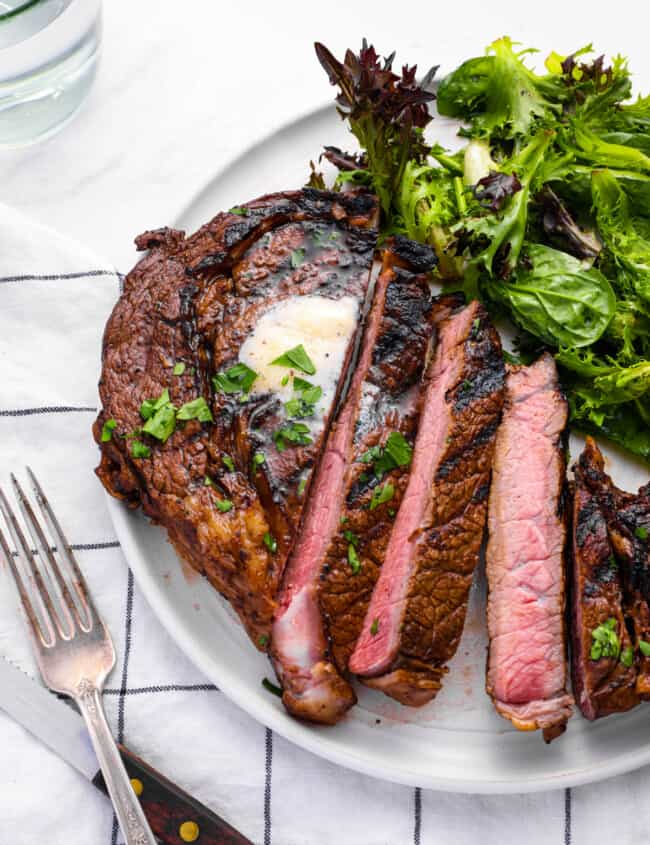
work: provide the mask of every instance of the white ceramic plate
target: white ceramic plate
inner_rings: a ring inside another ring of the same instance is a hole
[[[420,709],[405,708],[378,693],[359,687],[359,702],[342,723],[330,729],[304,725],[287,716],[279,699],[260,686],[263,676],[274,676],[266,659],[253,648],[229,607],[200,577],[188,578],[163,532],[109,497],[109,507],[121,545],[142,590],[168,632],[208,678],[250,715],[297,744],[332,761],[376,777],[417,786],[463,792],[502,793],[551,789],[605,778],[650,763],[650,711],[644,705],[631,712],[590,724],[575,714],[565,735],[546,747],[539,732],[521,734],[495,714],[484,689],[486,648],[484,579],[479,572],[472,594],[465,631],[438,699]],[[350,137],[332,107],[327,106],[291,124],[247,150],[212,181],[184,211],[175,224],[191,232],[222,210],[270,191],[299,187],[307,178],[309,159],[316,161],[324,143],[350,148]],[[630,490],[647,481],[647,470],[606,448],[615,481]],[[437,118],[434,133],[449,146],[454,143],[455,125]],[[572,454],[577,455],[582,445],[577,438],[572,441]]]

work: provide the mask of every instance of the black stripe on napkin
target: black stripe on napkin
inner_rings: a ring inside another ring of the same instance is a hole
[[[572,822],[571,813],[572,796],[571,792],[571,788],[565,788],[565,815],[564,838],[564,845],[571,845],[572,836],[571,833]]]
[[[413,839],[413,845],[421,845],[421,826],[422,804],[421,788],[416,787],[414,791],[414,816]]]
[[[33,415],[56,413],[96,413],[98,408],[87,406],[46,406],[42,407],[20,409],[0,410],[0,417],[19,417]]]
[[[74,279],[80,279],[89,277],[106,276],[110,276],[122,278],[122,274],[112,270],[97,269],[88,271],[57,274],[28,274],[0,277],[0,284],[7,283],[15,283],[31,281],[52,281]]]
[[[122,695],[126,696],[135,695],[174,692],[209,691],[219,691],[216,685],[208,683],[199,683],[195,684],[176,684],[154,685],[121,689],[123,688],[104,688],[104,695]]]

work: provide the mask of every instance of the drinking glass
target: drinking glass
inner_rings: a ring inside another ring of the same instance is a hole
[[[90,89],[96,71],[101,35],[101,0],[0,0],[0,147],[10,148],[23,146],[49,137],[73,117]]]

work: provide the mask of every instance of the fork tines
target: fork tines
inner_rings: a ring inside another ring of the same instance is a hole
[[[17,551],[13,553],[0,526],[0,546],[16,585],[24,609],[34,634],[46,648],[53,646],[59,638],[69,640],[74,636],[76,627],[85,632],[90,631],[97,616],[84,579],[71,548],[42,488],[31,469],[27,466],[26,470],[32,485],[35,498],[50,536],[55,542],[50,541],[36,515],[30,501],[15,476],[11,473],[11,480],[19,507],[33,544],[29,544],[4,491],[0,487],[0,509]],[[37,551],[40,563],[35,559]]]

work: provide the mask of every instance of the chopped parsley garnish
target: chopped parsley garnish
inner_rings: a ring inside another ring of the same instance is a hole
[[[468,391],[472,388],[472,382],[468,380],[464,380],[462,384],[462,386],[463,390]]]
[[[641,540],[646,540],[648,537],[648,529],[643,526],[636,526],[634,533],[637,538]]]
[[[227,469],[231,472],[235,470],[234,460],[227,454],[222,454],[222,462]]]
[[[297,491],[298,496],[302,496],[306,487],[307,482],[307,478],[302,478],[299,483]]]
[[[215,503],[217,508],[220,512],[225,513],[229,512],[233,507],[233,501],[226,499],[218,499]]]
[[[293,422],[273,433],[273,439],[279,452],[283,451],[289,447],[302,446],[311,444],[313,441],[309,435],[310,431],[309,427],[303,423]]]
[[[170,400],[168,389],[165,389],[157,400],[146,400],[142,403],[140,411],[141,415],[146,421],[141,430],[150,435],[163,442],[165,442],[174,431],[176,427],[176,410]]]
[[[285,409],[289,418],[297,419],[310,417],[314,415],[316,403],[321,399],[323,391],[321,387],[317,385],[313,385],[309,382],[297,376],[294,380],[294,388],[300,395],[294,397],[285,404]]]
[[[400,466],[407,466],[411,463],[413,451],[412,447],[400,432],[395,431],[390,433],[384,446],[373,446],[359,457],[359,461],[368,464],[372,463],[375,476],[379,479],[386,473]]]
[[[102,427],[101,438],[101,442],[107,442],[111,440],[113,432],[116,427],[117,423],[115,419],[112,418],[105,421]]]
[[[196,419],[202,422],[213,422],[213,417],[209,407],[204,397],[201,396],[193,400],[182,405],[177,412],[177,420],[187,420]]]
[[[299,248],[291,252],[290,262],[293,269],[297,268],[304,262],[305,252],[304,248]]]
[[[171,404],[169,391],[166,387],[157,399],[150,399],[143,401],[140,407],[140,415],[144,420],[148,420],[159,410],[166,406]]]
[[[258,644],[262,647],[266,647],[269,641],[269,636],[265,634],[263,634],[259,636],[258,640]]]
[[[374,636],[378,633],[379,629],[379,619],[377,616],[373,621],[370,628],[370,633],[373,637]]]
[[[262,685],[266,690],[275,695],[281,698],[283,694],[282,688],[273,683],[265,677],[262,681]]]
[[[248,394],[258,376],[258,374],[246,365],[240,362],[229,368],[229,369],[214,376],[212,380],[215,391],[229,394],[234,394],[239,393]]]
[[[347,529],[343,531],[343,535],[346,541],[356,547],[358,546],[359,540],[357,536],[351,530]]]
[[[173,371],[173,375],[178,376],[182,375],[185,372],[186,366],[184,362],[177,362],[174,366]]]
[[[240,216],[248,216],[249,210],[246,208],[238,206],[235,206],[229,209],[229,213],[234,214]]]
[[[278,546],[277,541],[269,532],[265,532],[263,537],[263,541],[265,545],[271,553],[276,553]]]
[[[289,350],[271,362],[271,365],[283,366],[290,368],[295,368],[309,375],[315,375],[316,369],[313,363],[309,357],[303,345],[299,345]]]
[[[622,650],[620,656],[620,662],[625,666],[629,668],[633,665],[634,659],[634,652],[632,646],[628,646]]]
[[[394,494],[394,486],[389,482],[387,482],[380,487],[374,489],[370,505],[370,510],[373,510],[379,506],[391,500]]]
[[[616,632],[616,627],[617,623],[615,618],[610,618],[592,630],[592,644],[589,657],[593,660],[598,660],[602,657],[618,658],[621,650],[620,641]]]
[[[358,574],[361,569],[361,563],[359,558],[354,544],[350,543],[348,546],[348,551],[347,555],[351,570],[353,575]]]
[[[281,380],[281,386],[286,386],[288,383],[289,379],[289,375],[287,373]]]
[[[213,487],[214,483],[212,479],[206,474],[204,478],[204,486]]]
[[[256,452],[253,456],[252,463],[254,472],[258,467],[265,463],[266,459],[264,452]]]
[[[639,639],[639,649],[641,653],[644,657],[650,657],[650,643]]]
[[[472,324],[472,328],[471,333],[472,337],[475,337],[478,332],[480,328],[480,318],[476,318],[473,322]]]
[[[131,453],[134,458],[147,458],[151,456],[151,451],[149,447],[145,444],[138,440],[133,440],[131,444]]]

